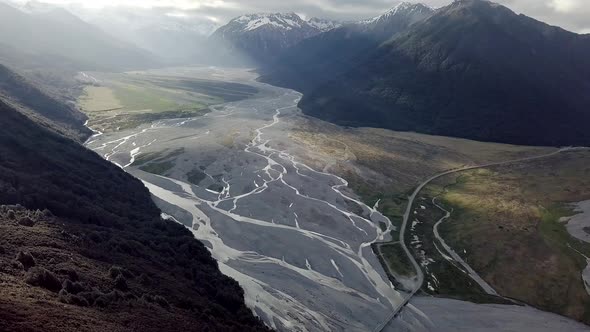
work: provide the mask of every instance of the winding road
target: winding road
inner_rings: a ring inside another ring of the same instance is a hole
[[[421,288],[424,281],[424,274],[418,263],[405,243],[405,234],[410,216],[413,209],[414,202],[419,193],[431,182],[444,176],[465,171],[490,167],[530,161],[546,158],[565,152],[583,149],[588,149],[584,147],[565,147],[550,153],[534,156],[522,158],[499,162],[486,163],[486,164],[470,166],[449,170],[435,175],[422,182],[409,197],[407,206],[403,218],[402,224],[400,230],[399,242],[407,256],[411,262],[416,272],[416,278],[417,282],[409,295],[400,305],[395,308],[386,321],[383,322],[372,331],[377,332],[383,331],[393,318],[409,303],[411,299]],[[485,291],[495,292],[491,287]],[[382,249],[378,246],[380,255]],[[437,239],[442,240],[438,235]]]

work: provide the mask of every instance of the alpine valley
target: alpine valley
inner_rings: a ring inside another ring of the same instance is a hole
[[[590,331],[590,36],[545,23],[506,7],[514,7],[544,19],[577,18],[590,10],[583,1],[551,2],[464,0],[391,3],[343,0],[313,2],[215,1],[47,1],[0,0],[0,331],[531,331]]]

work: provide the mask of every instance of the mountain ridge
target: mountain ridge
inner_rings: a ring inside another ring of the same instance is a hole
[[[308,38],[329,30],[338,24],[332,21],[313,18],[308,22],[295,13],[259,13],[239,16],[231,20],[225,25],[217,29],[209,38],[210,42],[219,45],[216,52],[228,54],[243,58],[245,62],[259,65],[273,61],[280,52],[291,47]]]
[[[157,59],[151,54],[132,45],[119,40],[96,27],[87,23],[63,8],[58,7],[36,13],[28,13],[0,1],[0,39],[2,43],[26,54],[41,54],[45,56],[56,56],[71,60],[73,64],[77,64],[80,70],[112,70],[135,69],[158,65]]]
[[[39,121],[43,121],[49,127],[64,135],[79,141],[85,140],[92,132],[83,125],[87,117],[74,107],[44,91],[36,85],[7,67],[0,63],[0,99],[13,105],[18,105],[22,112]]]
[[[387,12],[371,19],[345,24],[339,27],[304,40],[292,47],[283,51],[274,62],[265,65],[261,70],[261,81],[281,86],[295,89],[304,93],[311,90],[322,83],[345,72],[351,66],[362,61],[361,59],[368,57],[373,50],[378,48],[380,44],[403,32],[412,25],[429,17],[435,10],[422,4],[406,3],[401,3],[391,9]]]
[[[313,70],[331,78],[305,91],[300,106],[306,114],[343,125],[376,127],[523,145],[590,145],[590,135],[581,124],[590,121],[590,114],[586,111],[590,102],[590,80],[590,43],[588,38],[515,13],[506,7],[484,0],[460,0],[438,10],[433,15],[409,28],[386,42],[367,50],[368,55],[356,58],[337,71],[320,67]],[[305,86],[308,81],[298,82],[289,75],[269,73],[262,76],[263,81],[280,82],[289,87]]]

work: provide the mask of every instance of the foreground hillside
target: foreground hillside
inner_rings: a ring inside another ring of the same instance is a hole
[[[130,330],[153,331],[169,330],[198,331],[244,331],[267,330],[244,304],[242,291],[237,283],[221,274],[209,253],[183,226],[162,219],[142,183],[83,147],[36,124],[4,103],[0,104],[0,201],[0,263],[0,330],[37,331],[122,331]]]
[[[438,10],[430,18],[414,24],[391,40],[364,52],[369,54],[348,59],[334,71],[332,66],[312,67],[323,76],[318,85],[314,75],[306,82],[306,76],[293,78],[280,69],[265,76],[265,80],[296,88],[310,83],[313,89],[307,92],[299,105],[305,113],[343,125],[376,127],[490,141],[531,145],[590,145],[590,134],[585,126],[590,120],[588,109],[590,102],[590,37],[569,32],[517,14],[500,5],[480,0],[461,0]]]

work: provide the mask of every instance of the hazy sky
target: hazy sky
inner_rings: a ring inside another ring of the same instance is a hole
[[[245,13],[260,12],[280,12],[291,11],[307,17],[314,16],[345,20],[365,18],[377,15],[398,3],[398,0],[42,0],[42,2],[61,3],[74,3],[92,7],[115,6],[161,7],[162,11],[177,12],[198,12],[200,17],[208,17],[221,23],[225,22],[231,18]],[[496,0],[517,12],[525,14],[554,25],[558,25],[573,31],[590,33],[590,0]],[[452,0],[425,0],[412,2],[422,2],[437,8],[447,4]],[[22,2],[27,0],[16,0]]]

